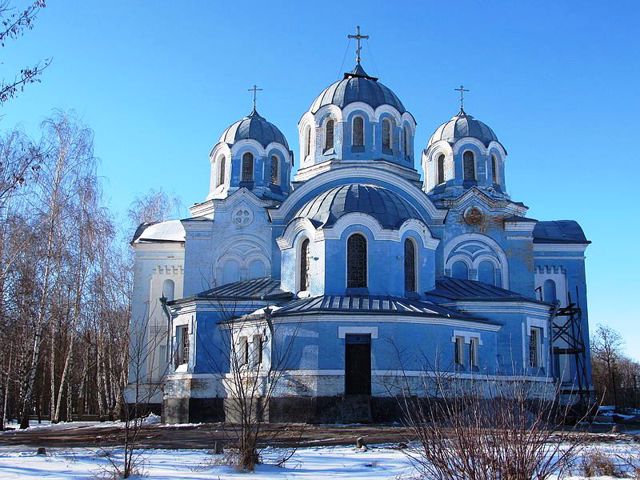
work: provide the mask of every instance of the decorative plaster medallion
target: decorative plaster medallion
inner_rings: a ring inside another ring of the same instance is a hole
[[[470,225],[476,226],[481,224],[484,220],[484,216],[482,212],[479,208],[475,207],[470,207],[465,211],[463,216],[466,223]]]
[[[249,209],[245,207],[240,207],[234,211],[232,216],[233,220],[233,223],[239,226],[246,226],[250,225],[253,221],[253,212]]]

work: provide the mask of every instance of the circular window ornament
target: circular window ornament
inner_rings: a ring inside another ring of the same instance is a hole
[[[484,221],[484,216],[482,212],[479,208],[475,207],[469,207],[464,213],[463,217],[466,223],[470,225],[475,226],[479,225]]]
[[[242,207],[235,210],[232,217],[233,219],[233,223],[239,226],[246,226],[251,224],[253,220],[253,212],[246,208]]]

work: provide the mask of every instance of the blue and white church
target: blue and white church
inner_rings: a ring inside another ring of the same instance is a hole
[[[282,373],[276,390],[269,400],[269,421],[340,422],[388,420],[395,415],[390,387],[403,379],[444,372],[452,378],[486,380],[523,378],[551,392],[553,385],[579,392],[591,390],[588,338],[585,251],[589,243],[577,222],[569,220],[541,221],[527,217],[527,206],[511,199],[507,187],[507,148],[491,128],[462,109],[436,129],[428,140],[415,139],[416,120],[397,95],[378,79],[367,74],[358,58],[355,68],[320,92],[298,122],[299,164],[292,178],[295,156],[281,130],[255,109],[223,131],[209,154],[211,172],[207,197],[190,208],[190,218],[140,225],[132,241],[135,257],[131,336],[154,347],[131,369],[137,390],[149,392],[148,401],[162,409],[164,422],[224,421],[231,350],[240,357],[241,367],[260,372],[277,367]],[[415,140],[426,146],[416,152]]]

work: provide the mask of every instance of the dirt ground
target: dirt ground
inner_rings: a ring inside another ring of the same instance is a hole
[[[408,442],[412,439],[411,432],[402,427],[390,425],[296,425],[271,425],[265,427],[265,442],[273,446],[322,446],[355,444],[357,438],[362,436],[366,443],[371,444]],[[73,426],[66,423],[65,429],[51,428],[40,428],[0,432],[0,445],[28,445],[50,447],[97,447],[118,445],[122,443],[122,425],[114,424]],[[212,448],[216,441],[226,444],[234,437],[231,427],[221,424],[207,424],[175,426],[158,424],[144,426],[140,433],[140,447],[145,448],[194,449]],[[629,437],[629,441],[640,441],[637,431],[625,434],[624,427],[616,434],[609,433],[611,426],[593,427],[590,434],[594,442],[619,441],[621,437]]]

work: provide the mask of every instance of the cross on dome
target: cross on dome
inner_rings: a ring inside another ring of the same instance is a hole
[[[350,39],[354,38],[357,42],[356,55],[356,61],[359,66],[361,62],[361,39],[369,39],[369,35],[361,35],[360,32],[360,28],[359,24],[356,28],[356,34],[354,35],[349,34],[348,37]]]
[[[463,113],[464,113],[463,105],[464,103],[464,92],[468,92],[470,91],[469,89],[465,89],[463,85],[460,85],[460,87],[453,90],[460,92],[460,112]]]
[[[262,88],[258,88],[258,86],[254,84],[252,88],[248,89],[248,91],[253,92],[253,111],[255,112],[257,111],[256,108],[257,92],[259,91],[263,91],[263,89]]]

